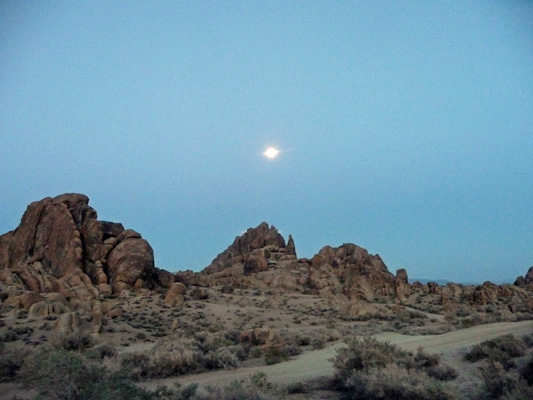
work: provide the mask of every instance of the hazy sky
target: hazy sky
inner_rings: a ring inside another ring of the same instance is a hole
[[[276,226],[286,238],[292,232],[299,256],[310,257],[324,246],[352,242],[381,255],[391,271],[406,267],[410,277],[474,281],[511,281],[533,264],[533,2],[525,1],[443,1],[76,1],[0,1],[0,233],[16,228],[29,202],[71,191],[87,194],[102,220],[116,221],[140,232],[153,245],[157,266],[170,270],[203,268],[245,230],[264,221]],[[282,152],[271,161],[261,155],[270,144]]]

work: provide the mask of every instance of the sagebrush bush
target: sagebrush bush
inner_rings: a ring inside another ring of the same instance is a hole
[[[458,374],[453,368],[441,365],[439,356],[427,353],[420,348],[415,355],[387,342],[381,342],[373,338],[367,337],[362,340],[353,340],[347,348],[338,349],[334,364],[336,371],[336,379],[347,393],[347,398],[360,399],[455,399],[454,393],[440,381],[454,379]]]
[[[206,367],[207,362],[202,352],[195,346],[194,342],[185,339],[180,341],[169,342],[165,345],[156,347],[149,357],[149,366],[148,377],[154,378],[157,377],[166,377],[186,374],[203,371]]]
[[[152,378],[162,378],[202,372],[208,370],[237,368],[239,361],[239,355],[244,349],[240,346],[218,347],[211,345],[202,346],[195,337],[177,339],[169,339],[159,343],[151,351],[144,353],[126,353],[121,356],[121,366],[126,371],[132,379],[137,380]]]
[[[367,370],[373,368],[384,368],[388,364],[394,362],[402,365],[407,368],[414,368],[414,363],[410,354],[396,346],[386,342],[381,342],[374,338],[366,337],[361,340],[355,340],[350,343],[348,347],[339,349],[333,365],[337,368],[339,373],[349,372],[353,370]]]
[[[480,367],[483,384],[483,388],[481,397],[487,399],[497,399],[506,393],[509,393],[517,385],[517,380],[510,375],[498,361],[489,360],[487,364]]]
[[[27,356],[20,371],[21,381],[37,385],[39,393],[37,398],[44,400],[117,400],[148,400],[152,398],[149,392],[137,387],[123,374],[119,372],[111,372],[99,363],[88,362],[80,354],[71,352],[64,349],[57,349],[53,347],[44,347]]]
[[[248,379],[238,381],[234,381],[227,386],[223,387],[208,387],[207,390],[208,394],[200,396],[199,400],[276,400],[280,399],[281,395],[272,385],[267,382],[265,373],[260,372],[250,376]]]
[[[26,354],[26,352],[7,350],[2,346],[0,350],[0,382],[6,381],[10,381],[14,379],[21,368],[23,364],[24,357]]]
[[[267,365],[271,365],[285,361],[289,360],[289,355],[285,350],[285,348],[281,347],[271,347],[266,351],[265,356],[265,362]]]
[[[414,357],[414,360],[418,368],[428,368],[437,366],[440,362],[440,356],[437,354],[430,354],[425,351],[422,347],[419,347]]]
[[[499,362],[503,366],[508,369],[516,365],[513,358],[521,356],[525,354],[526,346],[523,340],[512,335],[506,335],[495,339],[485,341],[472,347],[472,349],[464,355],[465,360],[472,362],[475,362],[482,359],[489,358],[490,360]]]
[[[85,332],[79,331],[77,332],[73,332],[63,333],[53,337],[52,341],[52,345],[59,349],[63,349],[73,351],[82,351],[93,346],[95,344],[93,339],[91,335]]]
[[[327,342],[325,337],[321,336],[316,336],[315,338],[314,336],[310,343],[313,349],[322,349],[325,347],[326,343]]]
[[[385,367],[354,371],[345,381],[346,397],[350,399],[364,399],[371,400],[375,399],[406,400],[452,400],[456,398],[452,391],[439,382],[431,378],[422,372],[413,370],[409,371],[395,364],[391,364]]]
[[[86,352],[85,356],[90,359],[95,360],[103,360],[104,358],[108,358],[115,357],[118,353],[116,348],[111,345],[107,344],[102,345],[98,346],[91,349]]]
[[[520,374],[523,379],[530,385],[532,385],[533,383],[533,356],[531,356],[529,360],[523,366],[520,371]]]

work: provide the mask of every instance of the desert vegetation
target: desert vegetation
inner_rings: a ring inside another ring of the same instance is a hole
[[[16,231],[0,235],[0,400],[24,399],[313,399],[324,398],[407,399],[506,398],[530,396],[532,363],[533,268],[513,285],[470,285],[409,282],[405,269],[390,273],[381,258],[349,242],[338,247],[325,246],[311,259],[298,259],[292,236],[287,242],[275,228],[265,223],[247,230],[201,272],[183,271],[175,274],[155,268],[152,249],[140,234],[117,223],[98,221],[85,195],[67,194],[31,204]],[[412,337],[421,343],[433,338],[504,322],[516,322],[526,337],[492,335],[490,327],[483,333],[491,335],[488,341],[471,346],[460,356],[449,349],[416,348],[401,338]],[[60,237],[52,242],[35,232],[59,232]],[[391,337],[398,340],[398,345],[387,342]]]
[[[348,348],[340,349],[334,363],[337,372],[336,377],[345,398],[350,399],[457,399],[451,386],[446,386],[443,382],[455,379],[458,373],[451,367],[441,363],[439,355],[426,353],[423,349],[419,349],[415,354],[402,350],[398,347],[386,342],[381,342],[369,337],[363,339],[350,341]]]

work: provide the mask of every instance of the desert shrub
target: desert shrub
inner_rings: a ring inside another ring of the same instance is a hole
[[[118,353],[116,349],[116,348],[111,345],[107,344],[104,344],[93,348],[85,353],[86,357],[92,360],[102,360],[105,358],[110,358],[116,356]]]
[[[387,342],[380,342],[373,338],[367,337],[362,340],[353,340],[348,347],[338,350],[334,363],[337,381],[348,394],[348,398],[381,399],[453,399],[454,395],[445,385],[438,381],[454,379],[458,374],[453,368],[440,365],[440,357],[427,353],[420,348],[415,355]]]
[[[19,340],[19,335],[15,332],[12,330],[8,330],[1,335],[0,336],[0,342],[12,342],[18,340]]]
[[[517,382],[508,372],[506,372],[502,364],[496,361],[489,360],[489,362],[485,365],[480,367],[483,383],[482,398],[491,399],[497,399],[506,393],[509,393],[513,389]]]
[[[497,361],[507,368],[515,366],[514,360],[511,358],[521,356],[525,354],[526,346],[522,340],[512,335],[506,335],[499,338],[485,341],[472,347],[472,349],[464,355],[465,360],[473,362],[486,358],[489,358],[493,361]]]
[[[202,350],[202,345],[194,338],[182,338],[179,340],[169,340],[159,343],[154,349],[147,353],[134,353],[122,354],[120,363],[123,369],[128,372],[129,376],[135,380],[150,378],[161,378],[201,372],[207,370],[235,368],[238,365],[239,359],[238,353],[243,350],[238,346],[220,347],[212,345],[206,345]],[[206,338],[213,337],[211,333]],[[204,339],[204,346],[206,342]]]
[[[242,343],[244,344],[239,344],[228,347],[229,350],[236,356],[238,360],[243,361],[251,357],[251,351],[252,347],[251,345],[247,343]]]
[[[22,366],[25,352],[18,351],[6,350],[1,342],[2,345],[0,351],[0,382],[13,380]]]
[[[132,379],[137,381],[143,378],[148,378],[150,366],[148,354],[139,353],[133,352],[135,353],[126,353],[121,355],[120,360],[120,366],[125,373]]]
[[[230,369],[238,367],[238,358],[235,353],[228,348],[223,348],[210,351],[206,356],[207,359],[206,366],[207,369]]]
[[[462,319],[460,320],[461,324],[464,328],[468,328],[474,326],[486,323],[487,322],[480,314],[476,313],[475,313],[470,316]]]
[[[248,379],[238,381],[234,381],[227,386],[223,387],[210,387],[206,388],[208,395],[200,397],[200,400],[272,400],[280,398],[280,394],[267,382],[265,373],[260,372],[250,376]]]
[[[520,371],[520,374],[523,379],[530,385],[532,385],[533,383],[533,357],[531,357],[522,367]]]
[[[348,347],[339,349],[335,358],[334,365],[340,374],[349,373],[353,370],[367,370],[373,368],[384,368],[388,364],[394,362],[401,364],[405,367],[409,368],[414,366],[409,353],[388,342],[382,342],[370,337],[366,337],[361,340],[355,340],[350,343]]]
[[[440,381],[448,381],[456,379],[458,377],[458,373],[456,369],[449,365],[445,364],[438,364],[440,365],[435,365],[428,368],[426,370],[427,375],[431,377]]]
[[[527,347],[532,347],[533,345],[533,334],[528,334],[530,335],[524,335],[522,338]]]
[[[395,364],[391,364],[383,368],[371,368],[367,370],[360,370],[354,371],[345,382],[346,396],[349,399],[366,399],[370,400],[377,399],[412,400],[451,400],[456,398],[451,390],[436,380],[432,379],[422,372],[413,370],[409,371]]]
[[[36,384],[39,392],[37,399],[70,400],[119,400],[124,399],[133,400],[150,399],[150,393],[137,387],[123,374],[119,372],[111,372],[99,363],[86,362],[80,355],[61,348],[57,349],[53,347],[44,347],[26,357],[20,372],[21,378],[24,382]]]
[[[175,383],[175,388],[172,389],[165,386],[161,386],[157,387],[155,391],[151,393],[151,398],[159,400],[187,400],[196,399],[200,400],[200,398],[196,395],[198,384],[191,384],[187,386],[182,389],[180,383]]]
[[[261,348],[257,347],[253,347],[250,351],[250,357],[253,358],[260,358],[263,354]]]
[[[297,337],[298,343],[301,346],[306,346],[311,344],[312,339],[307,335],[300,335]]]
[[[285,389],[288,394],[306,393],[307,391],[303,383],[301,382],[296,382],[298,383],[289,384]]]
[[[225,331],[224,336],[225,339],[235,344],[238,344],[241,332],[241,331],[236,329],[233,329]]]
[[[526,346],[524,342],[519,338],[518,338],[513,335],[506,335],[494,340],[497,344],[499,349],[508,354],[512,357],[517,357],[521,356],[525,354]]]
[[[215,333],[207,331],[200,331],[194,334],[194,339],[196,339],[197,346],[202,352],[207,353],[210,351],[219,349],[223,347],[231,346],[233,343],[226,339],[222,332],[217,332]]]
[[[149,357],[149,364],[148,377],[153,378],[159,378],[173,376],[183,375],[191,373],[203,371],[205,368],[206,363],[203,355],[201,352],[194,348],[182,345],[176,345],[168,350],[158,349]]]
[[[310,343],[313,349],[322,349],[325,347],[326,343],[326,338],[322,336],[316,336],[312,338]]]
[[[54,337],[52,341],[53,346],[59,349],[63,349],[71,351],[81,351],[91,347],[95,344],[90,334],[83,332],[79,331],[75,332],[64,333]]]
[[[287,344],[282,347],[282,351],[286,353],[289,357],[292,357],[298,355],[302,353],[302,350],[299,345],[295,344]]]
[[[533,387],[527,385],[522,379],[516,382],[515,386],[511,389],[509,391],[505,391],[503,395],[499,397],[499,400],[531,400],[533,397]]]
[[[418,368],[428,368],[437,366],[440,362],[440,356],[437,354],[430,354],[424,351],[423,347],[419,347],[414,357],[414,360]]]
[[[289,360],[289,355],[285,350],[283,347],[271,347],[266,351],[265,356],[265,362],[267,365],[271,365],[285,361]]]

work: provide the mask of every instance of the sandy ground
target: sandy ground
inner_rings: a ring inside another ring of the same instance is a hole
[[[275,384],[283,385],[311,380],[334,375],[334,370],[332,361],[336,354],[336,350],[346,344],[340,343],[335,343],[323,349],[305,353],[290,361],[274,365],[243,368],[232,370],[219,371],[160,380],[154,380],[142,384],[146,387],[154,389],[159,385],[171,385],[175,382],[185,385],[198,382],[200,388],[211,386],[226,385],[234,380],[240,380],[258,372],[264,372],[267,376],[268,381]],[[407,350],[415,350],[421,346],[428,352],[435,353],[451,357],[480,342],[508,334],[519,336],[533,332],[533,321],[522,321],[487,324],[439,335],[409,336],[396,333],[381,333],[374,336],[379,340],[388,341]]]

